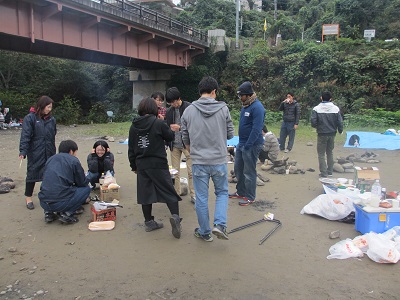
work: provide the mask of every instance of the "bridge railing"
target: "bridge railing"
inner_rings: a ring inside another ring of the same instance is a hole
[[[91,0],[101,4],[121,10],[127,13],[132,14],[147,21],[153,22],[158,25],[162,25],[168,28],[179,32],[184,35],[206,42],[208,41],[208,35],[204,32],[193,27],[173,19],[165,15],[159,13],[155,11],[144,7],[139,4],[133,3],[131,1],[123,0]]]

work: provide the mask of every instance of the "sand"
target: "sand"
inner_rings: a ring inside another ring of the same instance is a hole
[[[260,204],[241,208],[234,199],[229,201],[228,230],[261,219],[265,213],[270,212],[283,224],[260,246],[259,241],[277,224],[264,223],[230,234],[229,241],[215,239],[211,244],[194,237],[193,232],[197,225],[197,218],[189,196],[184,196],[180,205],[183,230],[181,240],[172,237],[167,207],[162,204],[155,205],[153,210],[157,221],[165,222],[163,229],[148,233],[144,229],[141,208],[136,202],[136,175],[130,170],[127,155],[127,144],[109,143],[116,159],[115,168],[121,196],[115,228],[109,231],[88,231],[91,214],[88,205],[76,225],[62,225],[59,221],[46,225],[37,197],[39,185],[35,188],[34,197],[35,209],[31,211],[26,209],[24,201],[24,181],[26,169],[26,160],[19,169],[18,151],[20,130],[1,130],[0,135],[1,175],[13,178],[17,186],[9,193],[0,195],[0,293],[0,299],[42,298],[47,299],[399,299],[399,266],[379,264],[370,260],[366,255],[363,259],[326,260],[330,246],[343,239],[359,236],[353,225],[330,221],[319,217],[300,214],[301,208],[324,191],[318,179],[318,168],[314,138],[314,146],[306,146],[307,141],[296,140],[294,149],[287,155],[306,169],[313,168],[317,171],[303,174],[276,175],[258,170],[271,181],[257,188],[257,198]],[[398,168],[399,151],[373,150],[382,162],[373,165],[380,168],[382,185],[389,191],[400,190]],[[58,126],[57,143],[64,139],[73,138],[79,145],[78,156],[86,170],[86,157],[97,137],[80,135],[83,126],[74,127]],[[337,143],[334,156],[345,156],[353,152],[364,153],[364,149],[348,149]],[[329,239],[329,232],[340,230],[340,239]],[[214,195],[211,188],[210,193],[210,214],[212,217]],[[353,174],[338,174],[333,176],[352,178]],[[235,190],[235,184],[229,184],[230,192]],[[116,141],[127,137],[115,137]]]

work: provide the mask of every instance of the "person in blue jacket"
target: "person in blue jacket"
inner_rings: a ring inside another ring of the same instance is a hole
[[[257,179],[256,164],[261,150],[263,146],[264,141],[262,133],[266,111],[253,89],[251,83],[247,81],[241,84],[237,92],[238,96],[242,103],[242,107],[240,115],[239,128],[239,143],[236,148],[234,170],[238,181],[236,185],[236,192],[228,195],[231,198],[240,198],[239,205],[242,206],[246,206],[254,202],[256,197],[256,183]]]
[[[40,204],[45,212],[45,222],[49,223],[55,220],[57,217],[56,213],[59,214],[59,219],[62,223],[71,224],[78,222],[78,219],[74,216],[83,212],[83,205],[88,199],[90,192],[90,188],[88,185],[90,177],[86,177],[81,164],[77,156],[78,146],[73,140],[65,140],[60,143],[59,148],[59,153],[51,157],[46,163],[44,173],[43,180],[39,194]]]
[[[26,199],[26,207],[31,210],[35,208],[32,199],[33,192],[36,182],[42,181],[44,169],[47,160],[56,153],[55,138],[57,132],[55,119],[51,114],[54,102],[49,96],[41,96],[37,102],[36,106],[31,108],[29,114],[25,116],[23,121],[19,149],[19,157],[21,160],[27,158],[27,168],[25,194]]]

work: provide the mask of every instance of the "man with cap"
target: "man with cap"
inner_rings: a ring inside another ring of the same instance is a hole
[[[236,187],[236,192],[228,195],[231,198],[240,198],[239,205],[242,206],[247,206],[255,201],[256,193],[256,183],[257,179],[256,164],[264,142],[262,134],[262,129],[264,126],[264,122],[266,111],[254,92],[250,82],[247,81],[241,84],[237,92],[238,96],[242,103],[242,107],[240,115],[239,128],[239,143],[236,148],[234,170],[238,181]]]

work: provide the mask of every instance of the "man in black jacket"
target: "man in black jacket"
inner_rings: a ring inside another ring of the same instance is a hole
[[[292,150],[294,143],[295,135],[295,131],[297,130],[300,117],[300,106],[298,102],[294,98],[294,93],[289,92],[286,99],[280,104],[279,109],[281,111],[283,111],[283,120],[280,131],[280,149],[282,152],[284,149],[286,153]],[[288,144],[286,149],[285,149],[286,139],[287,136],[289,136]]]
[[[195,203],[195,193],[193,184],[192,173],[192,162],[189,151],[185,149],[185,146],[182,140],[182,134],[180,129],[181,125],[181,116],[185,110],[191,103],[181,100],[181,95],[179,91],[176,87],[172,87],[167,90],[165,95],[167,103],[171,105],[168,109],[166,113],[166,122],[175,133],[175,137],[174,141],[170,143],[169,147],[171,151],[171,161],[172,167],[179,172],[175,176],[175,189],[178,195],[182,194],[181,190],[180,179],[180,164],[182,152],[185,155],[188,175],[188,181],[189,191],[192,203]]]
[[[320,173],[320,177],[332,176],[334,160],[333,159],[333,153],[335,136],[337,131],[341,134],[343,131],[343,123],[341,114],[339,108],[331,102],[332,100],[331,92],[323,92],[321,98],[322,102],[320,104],[313,108],[311,119],[311,123],[312,127],[316,128],[318,136],[317,141],[317,148]],[[326,162],[325,159],[325,153],[326,155]]]

